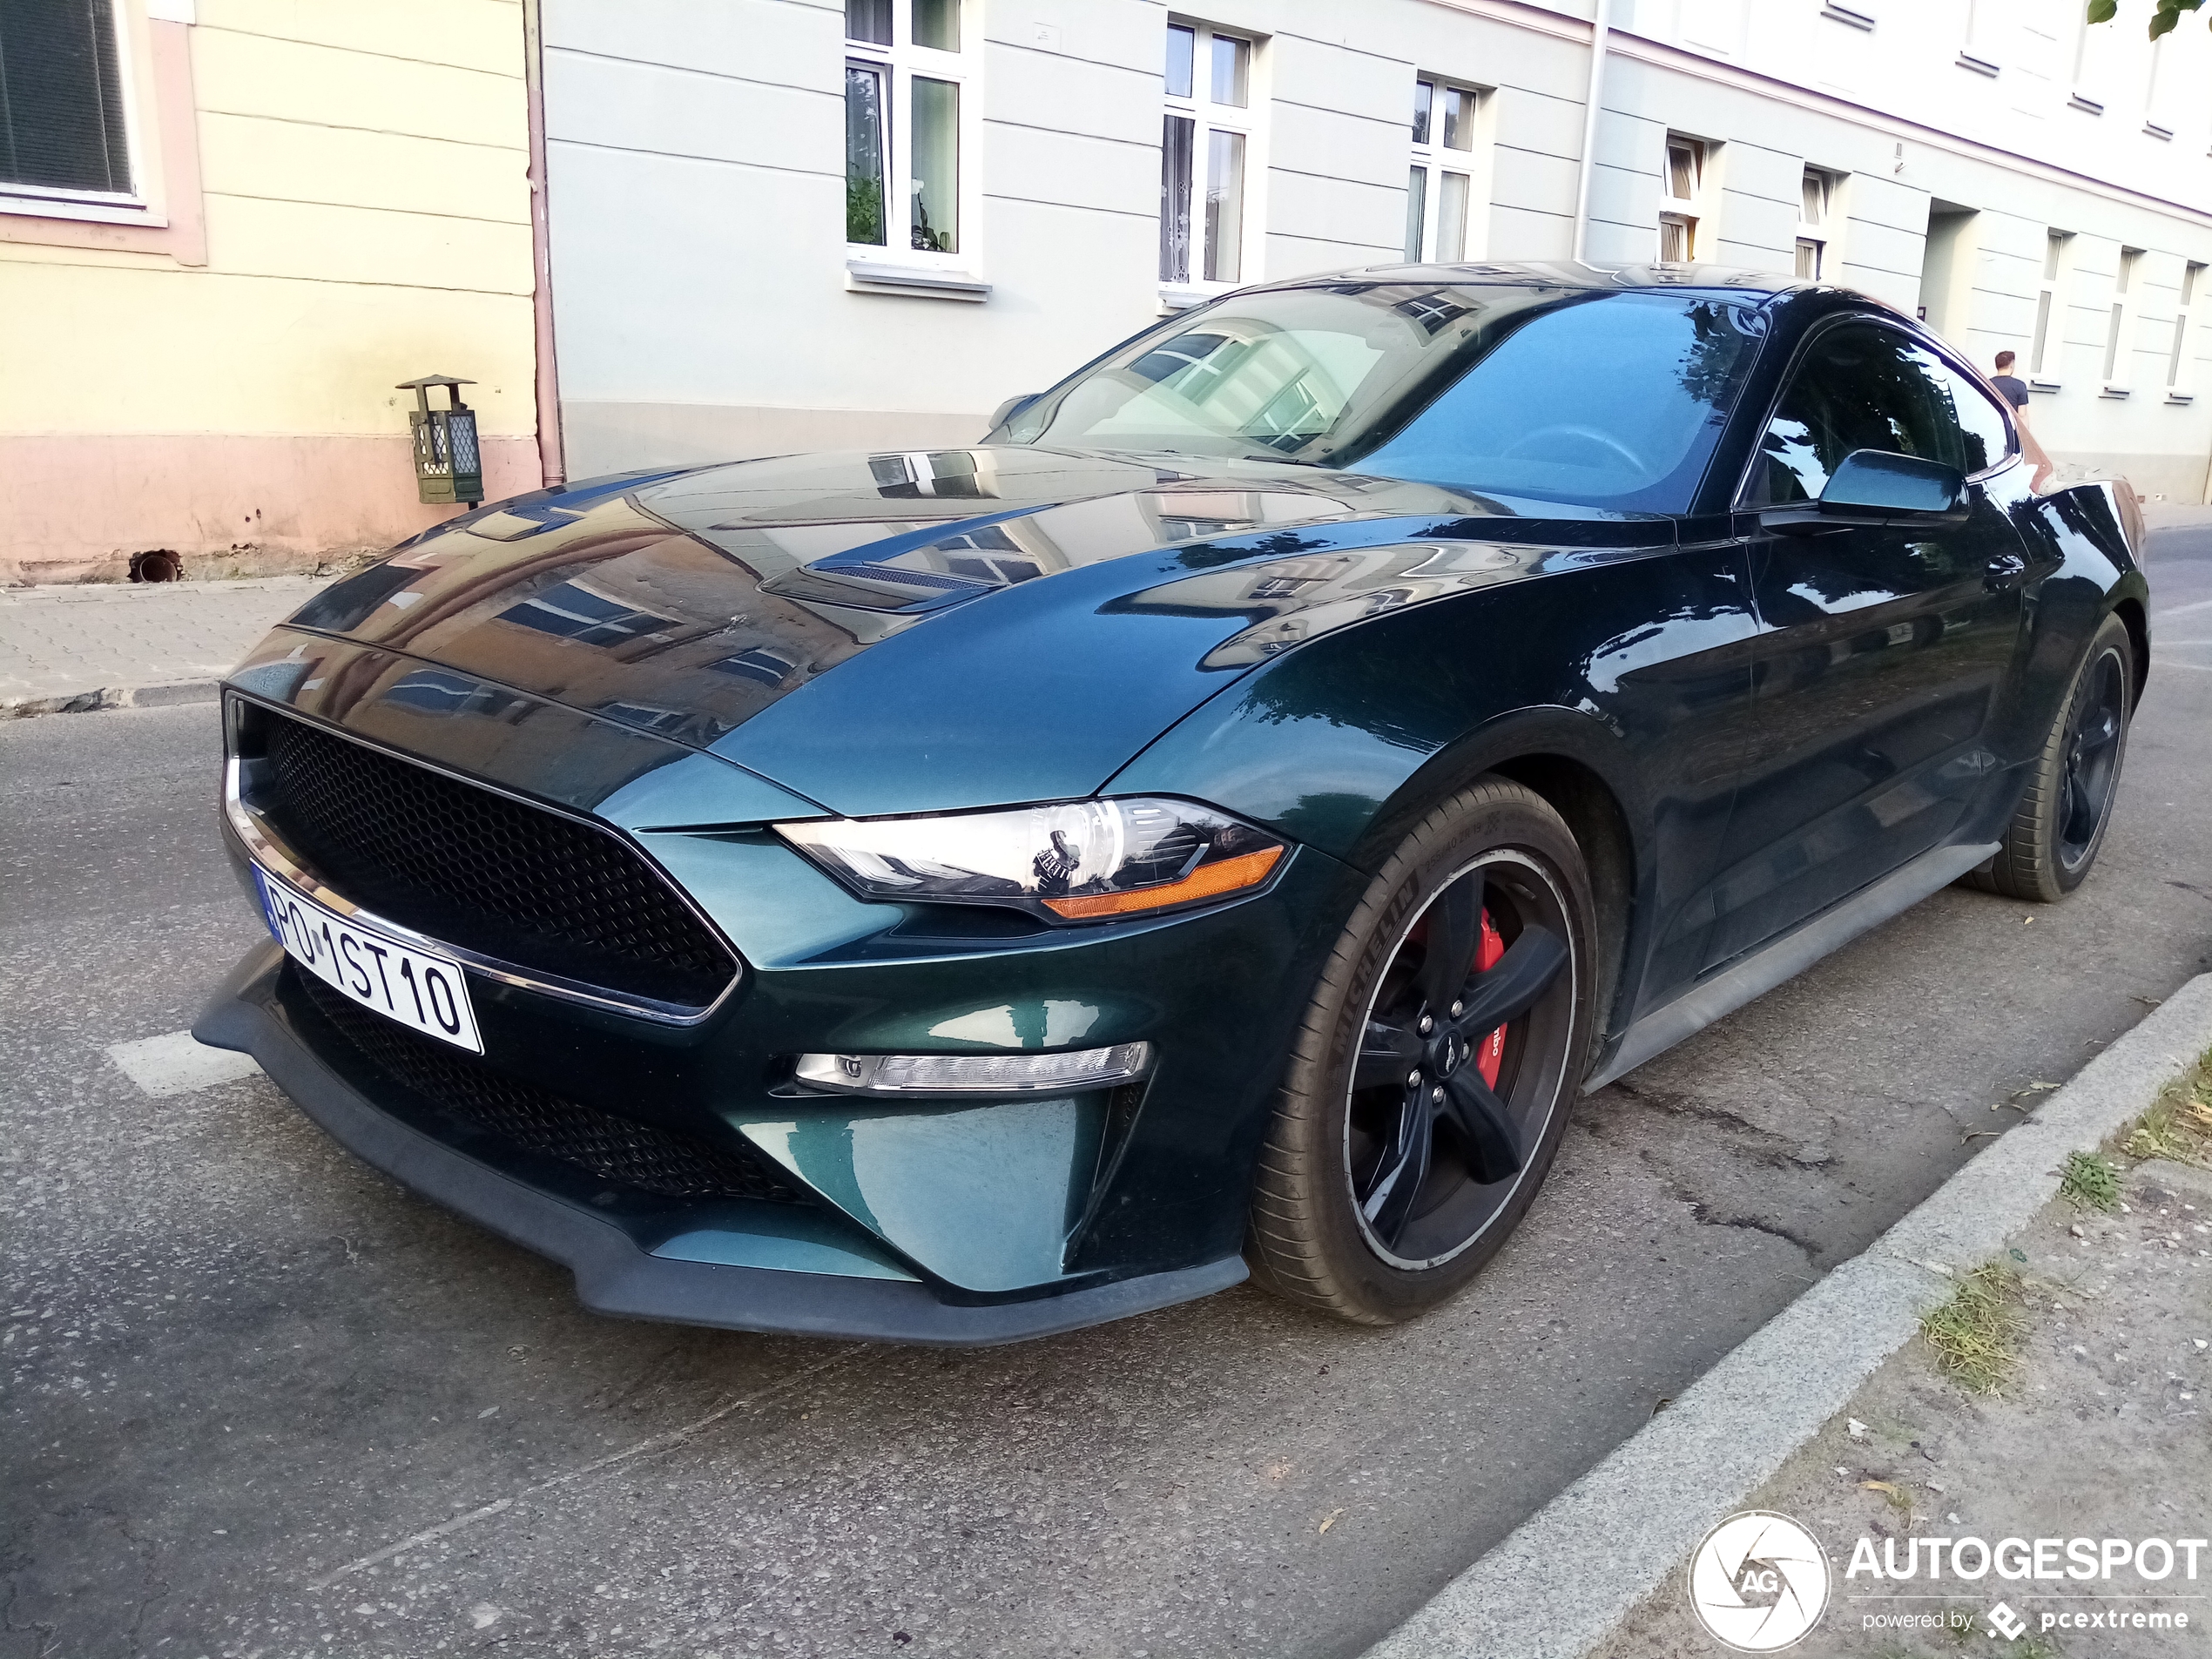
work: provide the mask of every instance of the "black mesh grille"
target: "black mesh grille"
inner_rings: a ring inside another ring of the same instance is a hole
[[[788,1203],[805,1201],[765,1157],[599,1110],[508,1076],[475,1056],[415,1033],[354,1003],[293,964],[289,975],[322,1018],[376,1069],[430,1101],[455,1119],[530,1151],[569,1163],[610,1184],[673,1197],[732,1197]]]
[[[252,803],[314,870],[346,898],[414,929],[496,959],[630,995],[700,1008],[713,1002],[737,971],[732,954],[641,856],[616,837],[272,713],[266,717],[267,780]]]

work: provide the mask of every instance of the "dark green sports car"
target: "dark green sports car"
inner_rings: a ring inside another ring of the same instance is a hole
[[[1949,881],[2049,901],[2080,882],[2098,853],[2148,652],[2134,496],[2109,483],[2033,494],[2007,408],[1980,376],[1913,321],[1848,291],[1712,270],[1474,266],[1373,269],[1251,288],[1177,315],[1001,415],[973,448],[786,458],[590,481],[469,512],[315,597],[228,679],[225,833],[272,938],[239,965],[196,1031],[248,1052],[329,1133],[416,1190],[572,1268],[585,1303],[607,1312],[738,1327],[952,1344],[1011,1340],[1161,1306],[1255,1276],[1287,1298],[1368,1324],[1407,1318],[1467,1284],[1535,1198],[1574,1101]]]

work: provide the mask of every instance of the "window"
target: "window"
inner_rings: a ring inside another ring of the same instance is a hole
[[[1421,77],[1415,84],[1405,250],[1407,261],[1458,262],[1467,259],[1476,146],[1475,125],[1480,95],[1472,89]]]
[[[574,580],[561,582],[499,613],[497,619],[592,646],[612,647],[656,635],[673,619],[638,609],[604,595]]]
[[[1801,208],[1795,249],[1794,273],[1801,279],[1817,280],[1824,277],[1838,179],[1823,170],[1806,166],[1801,178]]]
[[[847,172],[846,242],[853,250],[893,249],[930,255],[961,254],[962,246],[962,101],[968,74],[963,51],[961,0],[846,0],[846,125]]]
[[[1797,365],[1768,426],[1745,496],[1750,506],[1783,505],[1818,499],[1836,466],[1851,452],[1863,448],[1914,455],[1975,473],[2002,460],[2010,448],[2010,434],[2000,412],[1957,401],[1966,392],[1986,406],[1987,400],[1933,354],[1897,331],[1870,323],[1847,322],[1818,334]],[[1961,422],[1962,409],[1972,411],[1971,425]]]
[[[1233,284],[1240,281],[1248,227],[1245,216],[1246,176],[1253,125],[1251,115],[1253,42],[1197,24],[1170,24],[1168,28],[1163,144],[1159,276],[1164,285]]]
[[[1136,340],[1008,420],[1010,442],[1168,455],[1299,460],[1386,476],[1638,510],[1685,511],[1758,345],[1737,307],[1714,300],[1660,293],[1345,280],[1243,295]]]
[[[2132,368],[2128,335],[2133,302],[2133,291],[2142,250],[2123,246],[2120,251],[2112,302],[2109,312],[2103,361],[2103,379],[2107,390],[2123,390],[2129,380]]]
[[[2189,395],[2192,366],[2188,354],[2192,307],[2207,267],[2203,262],[2186,263],[2179,293],[2179,307],[2175,318],[2167,379],[2168,395],[2185,397]]]
[[[1689,262],[1700,258],[1705,248],[1698,235],[1709,148],[1703,141],[1669,133],[1666,140],[1662,209],[1659,217],[1658,259],[1663,262]]]
[[[2030,377],[2038,380],[2054,379],[2063,341],[2064,307],[2061,296],[2070,266],[2072,233],[2053,230],[2047,232],[2029,361]]]
[[[96,203],[133,199],[134,179],[125,82],[124,51],[112,0],[11,0],[0,13],[0,187],[11,194]]]

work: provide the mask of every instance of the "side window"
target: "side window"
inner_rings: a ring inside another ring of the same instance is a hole
[[[1964,454],[1962,470],[1971,475],[2000,464],[2013,451],[2012,428],[2001,408],[1973,381],[1938,359],[1936,363],[1937,384],[1943,389],[1961,428]]]
[[[1870,323],[1846,323],[1821,334],[1796,368],[1762,441],[1760,466],[1749,492],[1752,505],[1783,504],[1817,499],[1843,457],[1861,448],[1916,455],[1970,471],[1968,436],[1954,408],[1948,368],[1900,332]]]

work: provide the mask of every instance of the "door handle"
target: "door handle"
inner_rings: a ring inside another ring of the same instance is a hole
[[[2007,553],[1990,558],[1985,564],[1985,588],[1992,591],[1997,591],[2016,584],[2027,570],[2027,561],[2017,555]]]

